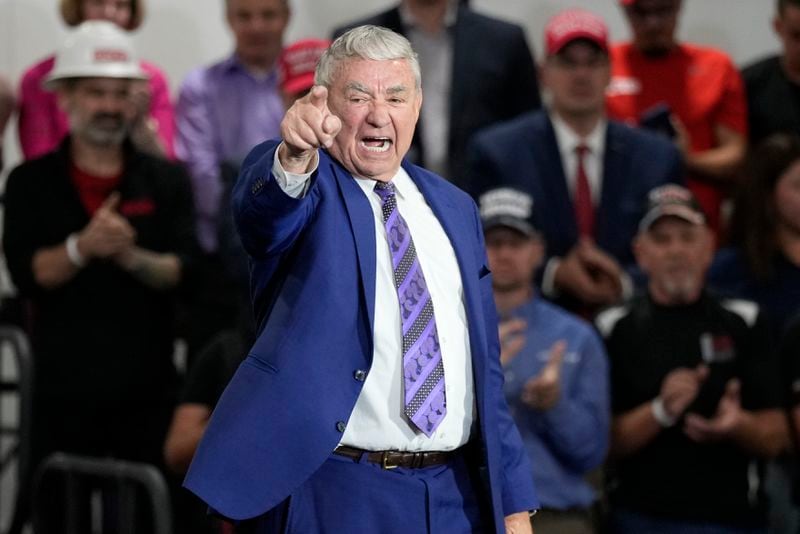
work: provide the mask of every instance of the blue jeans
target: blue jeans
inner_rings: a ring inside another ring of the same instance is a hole
[[[624,509],[617,509],[611,512],[610,525],[610,534],[766,534],[767,530],[763,527],[752,528],[731,526],[717,523],[682,521],[650,516]]]

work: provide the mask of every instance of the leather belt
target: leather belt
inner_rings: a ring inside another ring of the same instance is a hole
[[[421,452],[387,451],[370,451],[348,446],[340,445],[335,448],[333,452],[338,455],[344,456],[359,462],[365,454],[370,463],[378,464],[384,469],[393,469],[398,467],[411,468],[421,468],[445,464],[451,461],[459,451],[425,451]]]

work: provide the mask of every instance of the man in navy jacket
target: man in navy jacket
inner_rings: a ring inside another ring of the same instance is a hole
[[[238,520],[254,518],[258,532],[451,532],[531,532],[527,512],[537,507],[528,460],[503,398],[495,313],[477,209],[469,197],[442,179],[405,161],[422,100],[419,69],[407,40],[387,29],[366,26],[352,30],[334,42],[318,64],[315,88],[288,111],[281,128],[283,141],[263,143],[248,156],[234,191],[234,213],[242,241],[251,258],[254,306],[260,330],[257,340],[219,402],[187,476],[186,485],[222,515]]]
[[[483,191],[503,186],[525,191],[535,199],[537,220],[548,248],[541,279],[543,294],[572,310],[585,312],[618,301],[632,284],[625,269],[634,265],[630,244],[645,205],[648,191],[662,183],[682,181],[682,164],[678,150],[666,139],[607,120],[605,114],[605,91],[610,75],[606,24],[597,16],[585,10],[567,10],[555,16],[545,27],[546,59],[542,71],[544,84],[552,96],[549,111],[534,112],[489,128],[477,134],[470,148],[466,187],[476,199]]]

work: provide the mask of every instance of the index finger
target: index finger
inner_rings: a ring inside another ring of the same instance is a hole
[[[553,372],[559,372],[564,359],[564,357],[566,350],[567,344],[565,340],[562,339],[557,341],[550,347],[548,360],[546,366],[549,369]]]
[[[120,192],[114,191],[104,200],[99,209],[99,210],[112,211],[116,210],[120,200]]]
[[[499,335],[501,338],[521,332],[526,329],[527,325],[526,320],[519,318],[513,318],[501,322],[499,325]]]
[[[309,101],[313,106],[322,111],[327,109],[327,105],[328,91],[326,87],[319,85],[315,85],[309,93]]]

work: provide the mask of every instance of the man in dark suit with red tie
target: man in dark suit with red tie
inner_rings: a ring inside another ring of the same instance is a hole
[[[682,182],[682,164],[678,150],[666,140],[606,119],[604,97],[610,74],[606,24],[601,18],[585,10],[575,9],[561,12],[550,20],[545,29],[546,58],[542,71],[542,80],[551,97],[549,110],[530,113],[479,132],[470,147],[465,187],[476,199],[483,191],[505,186],[528,192],[534,199],[539,226],[548,245],[546,261],[539,276],[544,295],[572,310],[590,313],[596,308],[616,302],[632,290],[633,283],[629,270],[635,264],[630,246],[649,190],[665,182]]]

